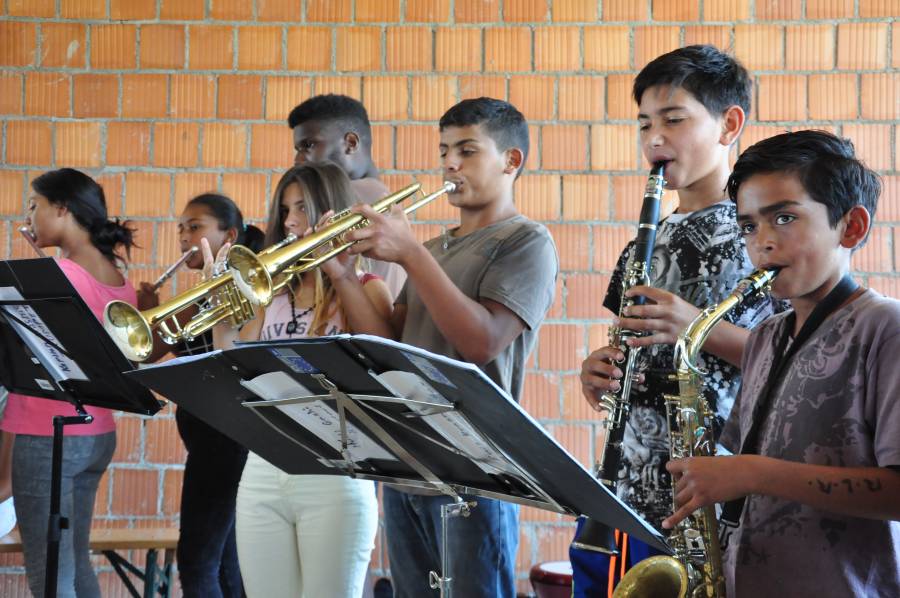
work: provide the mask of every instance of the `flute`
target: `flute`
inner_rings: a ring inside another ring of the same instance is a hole
[[[200,250],[198,246],[192,246],[156,280],[152,288],[155,293],[182,265],[196,253]]]
[[[39,256],[40,258],[48,257],[37,244],[35,238],[30,231],[29,227],[25,226],[18,227],[18,230]]]

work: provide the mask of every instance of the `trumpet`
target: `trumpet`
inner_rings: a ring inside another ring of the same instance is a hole
[[[362,216],[345,210],[329,219],[328,223],[318,231],[299,239],[292,235],[257,254],[243,246],[235,245],[229,251],[226,263],[229,269],[209,279],[156,307],[141,312],[127,303],[115,301],[107,305],[104,314],[104,327],[125,355],[133,361],[143,361],[151,354],[153,342],[153,329],[158,327],[162,340],[169,344],[192,340],[227,319],[237,326],[253,318],[256,307],[268,305],[277,292],[286,286],[293,276],[311,270],[345,250],[352,244],[343,239],[347,232],[364,226],[369,222]],[[419,191],[422,185],[415,183],[383,198],[371,206],[378,212],[384,212]],[[454,188],[453,183],[445,183],[439,190],[420,199],[403,211],[408,214]],[[183,327],[174,316],[205,298],[207,305]]]
[[[164,283],[175,274],[178,269],[190,259],[193,255],[199,251],[199,247],[193,246],[184,252],[182,256],[168,268],[163,273],[155,282],[152,288],[154,292],[161,288]]]
[[[25,226],[20,226],[18,230],[38,255],[38,257],[43,258],[47,256],[37,244],[35,238],[30,231],[29,227]]]

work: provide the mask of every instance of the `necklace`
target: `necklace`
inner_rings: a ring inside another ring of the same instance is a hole
[[[309,307],[299,314],[296,313],[295,308],[295,296],[291,286],[289,283],[288,288],[290,296],[291,320],[286,327],[286,332],[290,337],[295,333],[298,327],[296,319],[301,318],[311,312],[314,306]]]

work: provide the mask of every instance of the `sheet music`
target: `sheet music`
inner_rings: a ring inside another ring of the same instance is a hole
[[[338,413],[321,399],[308,402],[280,405],[275,407],[337,451],[342,451],[340,419]],[[240,384],[261,398],[267,401],[293,399],[314,396],[318,394],[311,391],[284,372],[278,371],[261,375],[249,380],[242,380]],[[396,457],[378,444],[362,430],[351,422],[347,420],[346,425],[348,451],[352,460],[357,462],[369,459],[392,460],[396,461]]]
[[[41,362],[56,382],[67,380],[89,380],[77,363],[14,319],[8,320],[32,352]],[[31,306],[27,305],[5,305],[1,308],[7,313],[16,318],[47,339],[59,346],[63,346]],[[22,296],[15,287],[0,287],[0,300],[23,300]]]

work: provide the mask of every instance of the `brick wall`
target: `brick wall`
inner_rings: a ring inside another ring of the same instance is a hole
[[[814,125],[851,137],[865,161],[884,175],[885,191],[871,240],[853,261],[862,280],[885,293],[900,297],[900,279],[894,271],[900,256],[900,135],[896,127],[900,111],[900,2],[893,0],[349,0],[0,0],[0,256],[29,257],[30,248],[13,232],[22,219],[30,179],[47,169],[73,165],[94,174],[106,189],[111,214],[130,217],[139,228],[139,244],[129,276],[135,282],[154,278],[178,256],[174,222],[186,200],[200,191],[218,190],[234,197],[252,220],[262,219],[278,173],[292,162],[291,142],[284,120],[289,109],[312,93],[341,92],[363,100],[374,123],[374,154],[391,188],[417,178],[430,188],[438,183],[435,121],[449,105],[464,98],[487,94],[514,102],[531,122],[533,144],[526,175],[518,182],[517,202],[524,213],[548,225],[560,249],[562,269],[556,299],[533,358],[522,403],[585,465],[594,461],[596,420],[580,396],[576,372],[588,349],[603,344],[610,315],[599,305],[617,254],[633,233],[647,166],[640,155],[634,105],[628,96],[634,74],[651,58],[681,45],[706,42],[730,49],[755,73],[754,105],[740,148],[780,131]],[[168,409],[151,419],[119,416],[119,449],[97,497],[97,524],[113,526],[176,525],[184,453]],[[564,558],[572,531],[570,518],[523,508],[519,566],[523,580],[533,562]],[[453,211],[439,201],[415,216],[416,233],[427,239],[453,220]],[[21,560],[0,558],[0,595],[22,593]],[[379,539],[372,567],[385,567],[385,552]],[[178,275],[165,293],[184,289],[192,281]],[[103,574],[110,596],[122,592],[108,572]]]

